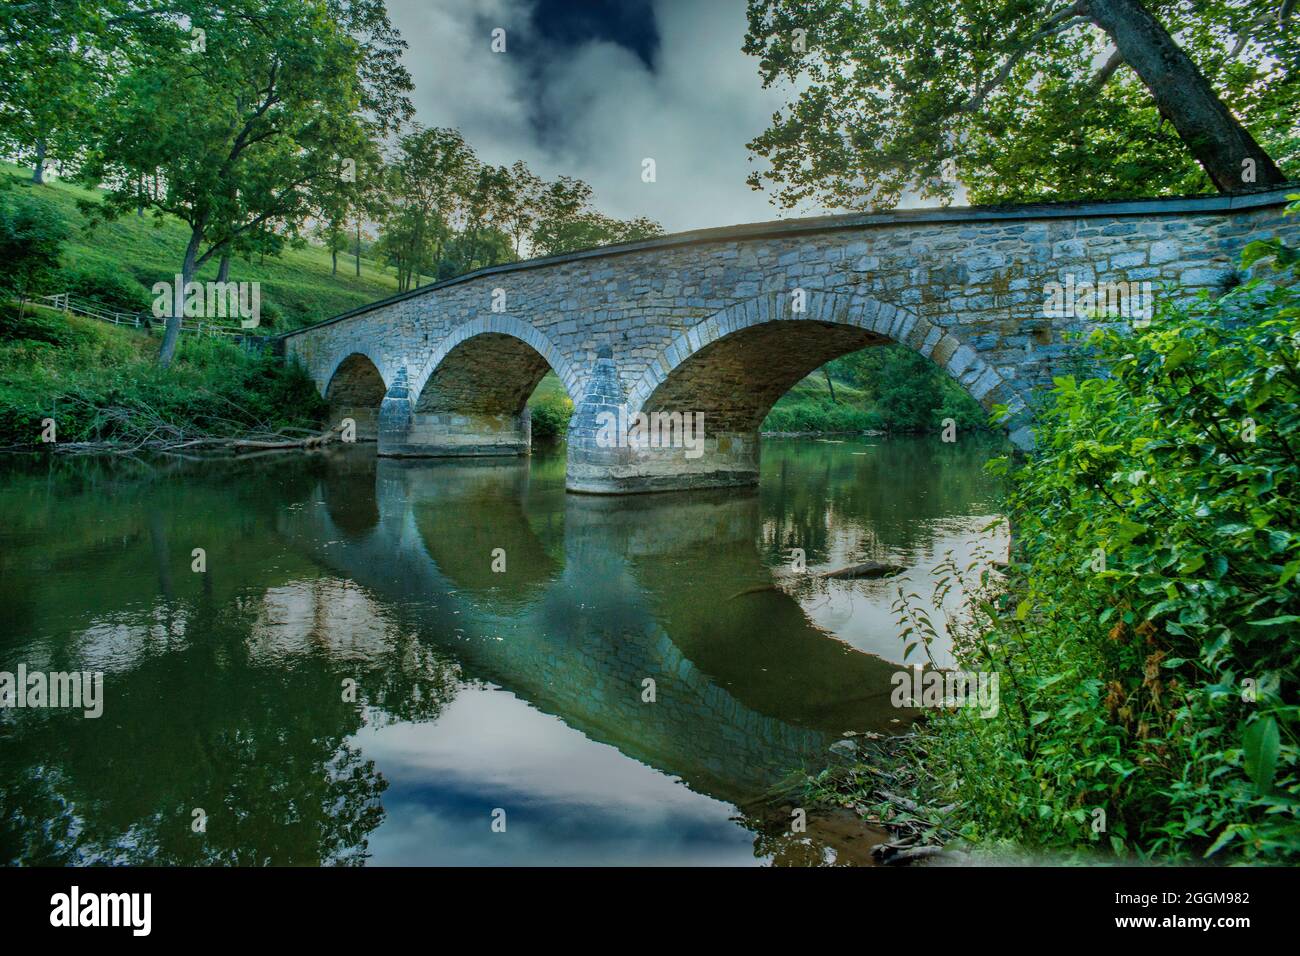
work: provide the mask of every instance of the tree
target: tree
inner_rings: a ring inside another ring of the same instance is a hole
[[[108,219],[139,207],[176,216],[188,225],[191,233],[178,273],[185,284],[210,257],[228,254],[276,254],[312,214],[313,186],[338,175],[342,158],[357,154],[367,140],[410,115],[409,76],[398,66],[386,73],[400,44],[377,0],[175,0],[168,5],[173,14],[151,37],[152,58],[118,79],[104,112],[108,117],[85,169],[85,178],[106,185],[106,197],[97,212]],[[165,367],[175,355],[181,315],[169,316],[159,357]],[[162,187],[157,192],[140,186],[156,172]]]
[[[313,233],[331,252],[332,274],[337,274],[339,252],[346,251],[349,244],[348,227],[353,221],[360,228],[360,220],[375,207],[375,193],[381,190],[384,175],[382,158],[375,142],[367,137],[357,142],[352,155],[342,158],[335,176],[322,178],[312,185],[312,214],[316,221]],[[357,267],[359,275],[359,249]]]
[[[558,180],[545,186],[540,197],[539,210],[530,240],[533,252],[546,257],[614,243],[633,241],[662,234],[660,223],[644,217],[623,221],[607,216],[591,208],[592,188],[586,183],[573,177],[561,176]]]
[[[987,416],[969,394],[942,369],[919,353],[903,345],[892,344],[865,348],[823,365],[828,383],[832,374],[864,391],[869,397],[869,405],[891,431],[920,432],[937,430],[944,418],[952,417],[962,432],[987,426]]]
[[[777,185],[779,202],[789,207],[812,198],[839,208],[894,204],[907,188],[929,197],[952,198],[960,176],[976,201],[1148,194],[1155,189],[1230,191],[1282,183],[1286,177],[1249,131],[1260,131],[1285,160],[1295,154],[1297,82],[1283,66],[1297,62],[1297,40],[1248,0],[1212,0],[1194,5],[1175,0],[1154,0],[1149,11],[1137,0],[896,0],[750,0],[746,51],[759,57],[764,86],[788,79],[803,90],[749,146],[771,166],[750,175],[751,186]],[[1225,105],[1211,80],[1229,97]]]
[[[510,237],[496,227],[488,227],[478,231],[471,240],[467,232],[454,233],[446,242],[442,258],[436,270],[436,278],[440,280],[449,278],[489,266],[516,260]]]
[[[502,228],[516,200],[514,182],[510,168],[482,165],[469,180],[469,187],[463,207],[464,225],[457,272],[463,273],[504,261],[503,254],[508,254],[509,242],[496,241],[505,236]]]
[[[521,258],[523,253],[523,243],[531,236],[541,211],[544,182],[521,161],[517,161],[511,167],[507,203],[502,215],[501,229],[511,238],[516,259]]]
[[[381,249],[397,267],[399,291],[408,291],[420,276],[435,273],[455,217],[461,212],[479,163],[458,130],[441,128],[417,129],[400,139],[397,155],[390,164],[386,192],[389,208],[380,239]]]
[[[93,110],[112,68],[108,51],[118,35],[111,14],[126,12],[125,3],[76,3],[65,0],[48,0],[44,2],[7,2],[0,5],[7,26],[0,32],[0,148],[31,163],[33,184],[43,184],[49,158],[73,159],[84,145]]]
[[[397,274],[398,292],[405,292],[418,285],[418,275],[433,274],[437,269],[438,255],[435,251],[435,242],[439,248],[446,242],[447,228],[443,220],[422,214],[416,207],[394,205],[383,222],[376,246],[376,252],[384,262],[393,266]]]

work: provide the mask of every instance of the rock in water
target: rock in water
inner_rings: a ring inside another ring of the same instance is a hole
[[[836,742],[830,745],[829,750],[830,754],[837,757],[850,760],[855,759],[858,755],[858,749],[855,741],[844,739]]]

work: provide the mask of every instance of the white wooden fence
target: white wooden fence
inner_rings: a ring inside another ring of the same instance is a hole
[[[36,301],[69,314],[79,315],[116,325],[159,331],[165,328],[166,319],[153,317],[144,311],[132,313],[117,311],[98,303],[65,293],[37,297]],[[208,321],[182,318],[181,331],[196,334],[227,335],[247,337],[243,330]]]

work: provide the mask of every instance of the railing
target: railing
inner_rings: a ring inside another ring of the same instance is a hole
[[[44,303],[66,314],[74,314],[116,325],[143,329],[147,332],[165,328],[166,318],[156,318],[144,311],[132,313],[117,311],[90,300],[72,297],[69,292],[37,297],[36,301]],[[180,331],[196,334],[230,335],[242,338],[249,337],[242,330],[214,323],[182,318]]]

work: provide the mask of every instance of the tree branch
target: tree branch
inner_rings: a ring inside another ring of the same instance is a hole
[[[1120,66],[1124,64],[1125,59],[1118,49],[1114,49],[1107,60],[1099,70],[1090,83],[1090,88],[1094,94],[1099,93],[1106,85]]]
[[[1254,19],[1245,24],[1237,34],[1236,41],[1228,56],[1229,61],[1235,60],[1244,49],[1257,29],[1265,25],[1271,18],[1267,11],[1260,11]],[[1278,16],[1278,25],[1280,29],[1283,24],[1283,18],[1286,14],[1286,3],[1294,4],[1294,0],[1286,0]]]
[[[1013,50],[991,81],[980,87],[973,96],[959,108],[964,112],[971,112],[981,107],[988,96],[1005,82],[1014,68],[1033,48],[1039,41],[1061,33],[1080,24],[1090,22],[1088,17],[1081,15],[1079,11],[1080,4],[1075,3],[1062,8],[1048,18],[1041,27],[1028,37],[1017,49]]]

